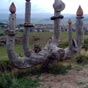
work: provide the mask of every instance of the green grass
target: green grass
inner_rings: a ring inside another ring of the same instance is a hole
[[[41,81],[37,78],[33,79],[25,77],[28,76],[30,74],[34,74],[35,76],[35,74],[39,75],[41,74],[41,70],[36,68],[34,70],[30,71],[28,69],[27,73],[26,71],[20,72],[18,74],[17,73],[15,77],[12,75],[7,73],[5,74],[0,74],[0,88],[37,88],[40,84],[39,82]],[[35,33],[37,32],[31,32],[29,35],[31,38],[36,37],[40,38],[40,40],[36,41],[31,40],[29,46],[32,50],[34,45],[34,44],[38,43],[43,48],[47,42],[50,37],[51,37],[53,33],[49,32],[41,32]],[[49,72],[47,73],[54,74],[63,74],[63,75],[67,73],[71,68],[71,65],[66,66],[68,67],[61,65],[62,66],[58,65],[60,66],[53,66],[49,68]],[[6,48],[7,47],[3,46],[1,47],[0,45],[0,61],[2,65],[6,60],[7,62],[8,58]],[[68,44],[68,32],[61,32],[61,36],[60,38],[61,42],[60,40],[60,45],[58,46],[62,47],[66,47]],[[17,54],[22,56],[24,55],[23,52],[22,45],[16,45],[15,48],[15,52],[16,50]],[[15,36],[20,37],[22,36],[22,32],[17,32],[17,35]],[[84,38],[85,40],[88,39],[88,35],[85,35]],[[73,37],[75,38],[75,33],[73,33]],[[17,76],[21,76],[22,77],[17,77]],[[88,86],[84,87],[87,88],[88,88]],[[1,36],[4,37],[6,36]]]
[[[87,85],[83,88],[88,88],[88,85]]]
[[[23,78],[18,78],[12,73],[2,73],[4,74],[0,74],[0,88],[36,88],[41,84],[39,83],[40,81],[38,77],[33,78],[35,79],[24,77],[25,78],[21,77]]]
[[[41,47],[45,47],[44,46],[50,37],[51,37],[52,33],[46,32],[47,33],[41,32],[37,33],[33,32],[31,32],[29,36],[32,37],[34,36],[40,38],[40,40],[36,41],[31,41],[29,45],[29,46],[32,50],[35,43],[36,45],[36,43],[40,44]],[[6,50],[6,46],[0,46],[0,61],[4,60],[8,60],[7,51]],[[17,45],[16,44],[15,49],[18,55],[23,55],[23,52],[22,45]],[[22,35],[22,33],[18,32],[16,36],[17,37],[21,37]],[[4,37],[6,36],[1,36]]]
[[[3,46],[1,47],[0,45],[0,61],[3,60],[1,61],[5,60],[9,60],[8,59],[6,48],[7,47]]]
[[[32,49],[33,49],[34,44],[38,43],[42,48],[44,47],[48,40],[53,34],[54,33],[48,32],[32,32],[29,34],[30,38],[36,37],[41,39],[37,41],[32,41],[34,40],[30,41],[29,47]],[[61,34],[60,38],[61,42],[60,40],[60,45],[59,46],[64,48],[64,47],[68,46],[68,32],[61,32],[60,36]],[[0,61],[4,60],[8,60],[8,58],[6,48],[7,47],[3,46],[1,47],[0,45]],[[22,45],[17,45],[16,44],[15,49],[18,55],[23,55],[23,52]],[[20,37],[22,36],[22,32],[17,32],[17,35],[15,36]],[[84,38],[85,40],[88,39],[88,35],[85,35]],[[75,39],[75,34],[73,31],[73,36]],[[3,37],[5,37],[4,35]]]
[[[62,75],[66,75],[64,74],[68,73],[68,71],[72,69],[72,66],[70,65],[65,66],[62,64],[58,64],[56,65],[57,64],[53,65],[50,67],[49,66],[48,73],[56,75],[61,74]]]

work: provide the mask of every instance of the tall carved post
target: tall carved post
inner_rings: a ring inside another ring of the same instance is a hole
[[[54,43],[56,43],[57,46],[58,44],[58,40],[60,40],[60,19],[62,19],[64,17],[60,14],[63,9],[64,11],[65,5],[61,0],[55,0],[54,5],[53,3],[54,12],[54,16],[50,18],[52,19],[50,20],[54,20],[54,34],[53,39]]]
[[[6,43],[8,56],[11,62],[14,62],[17,58],[17,56],[14,50],[14,44],[15,40],[16,28],[15,30],[16,26],[16,16],[15,11],[16,13],[16,8],[14,4],[15,3],[12,3],[9,10],[10,10],[11,13],[9,17],[9,29],[8,29],[5,31],[7,35],[7,39]],[[13,59],[14,58],[16,59]]]
[[[31,4],[30,0],[26,0],[25,11],[25,20],[24,27],[23,36],[23,40],[22,45],[23,43],[23,48],[25,56],[29,57],[31,54],[31,52],[29,48],[29,31],[30,27],[32,27],[34,26],[30,24],[31,14]]]
[[[68,21],[68,27],[69,25],[68,30],[69,28],[68,33],[68,39],[69,45],[69,49],[71,52],[73,48],[72,41],[72,22],[70,18]]]
[[[79,52],[82,46],[83,42],[83,19],[82,21],[83,17],[83,11],[80,5],[79,7],[76,14],[77,14],[76,21],[76,39],[78,47],[78,52]]]

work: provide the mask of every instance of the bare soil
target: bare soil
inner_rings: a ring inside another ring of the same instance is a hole
[[[81,70],[74,69],[70,70],[66,75],[57,75],[47,74],[43,74],[40,76],[41,82],[41,86],[38,88],[88,88],[88,66],[83,67]]]

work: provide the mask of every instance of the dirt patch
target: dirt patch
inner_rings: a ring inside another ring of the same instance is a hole
[[[83,68],[81,71],[71,70],[65,75],[58,75],[46,74],[42,74],[40,77],[41,81],[41,85],[40,88],[88,88],[87,86],[88,84],[88,68]]]

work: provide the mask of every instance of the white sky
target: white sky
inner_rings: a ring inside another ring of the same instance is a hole
[[[84,14],[88,14],[88,0],[62,0],[65,4],[66,6],[63,12],[61,13],[66,13],[75,14],[79,5],[81,5],[82,9],[83,7]],[[53,9],[52,5],[54,1],[55,0],[31,0],[32,4],[32,12],[35,13],[41,13],[48,12],[53,13]],[[3,12],[7,12],[10,4],[11,4],[12,1],[14,1],[15,4],[17,8],[17,12],[19,13],[23,13],[25,8],[25,0],[1,0],[0,1],[1,6],[0,4],[0,11],[1,9],[0,13]]]

